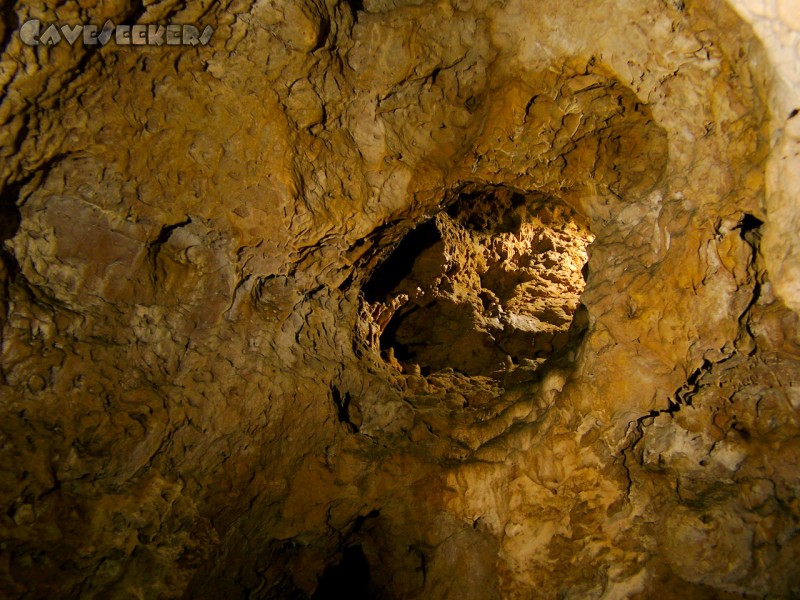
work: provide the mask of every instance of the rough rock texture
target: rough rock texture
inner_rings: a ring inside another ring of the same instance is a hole
[[[800,227],[800,218],[797,207],[797,191],[800,186],[800,122],[793,118],[800,104],[800,0],[731,0],[731,5],[750,23],[763,41],[771,62],[775,65],[775,77],[769,94],[772,113],[776,116],[772,125],[773,149],[767,163],[766,206],[772,217],[765,225],[762,245],[766,264],[772,275],[776,292],[786,305],[796,311],[800,311],[800,238],[796,235]]]
[[[0,332],[0,586],[9,597],[38,598],[704,598],[800,596],[800,337],[797,258],[798,130],[791,75],[726,3],[719,1],[364,0],[240,0],[196,3],[67,0],[55,8],[41,1],[11,4],[2,13],[0,168]],[[26,47],[15,31],[32,16],[47,22],[189,22],[217,28],[209,47]],[[432,236],[388,290],[374,279],[406,237],[427,227]],[[583,252],[592,239],[582,294]]]
[[[574,212],[547,199],[527,197],[502,189],[462,190],[446,212],[412,230],[362,288],[366,301],[365,312],[373,348],[383,349],[409,365],[404,368],[410,372],[416,364],[424,374],[448,368],[470,375],[485,375],[536,359],[542,360],[567,343],[569,327],[584,287],[582,271],[587,260],[586,249],[593,236],[574,219]]]

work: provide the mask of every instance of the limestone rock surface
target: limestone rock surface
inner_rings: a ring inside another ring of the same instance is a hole
[[[9,598],[419,598],[442,599],[794,598],[800,596],[800,278],[798,264],[800,125],[796,63],[799,22],[786,1],[708,0],[389,0],[41,1],[9,3],[0,16],[0,587]],[[24,45],[17,32],[29,18],[46,23],[188,23],[215,28],[208,46]],[[766,40],[769,23],[785,37]]]

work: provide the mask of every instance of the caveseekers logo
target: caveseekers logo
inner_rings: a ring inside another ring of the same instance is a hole
[[[67,25],[43,24],[38,18],[22,23],[19,33],[20,38],[23,43],[30,46],[54,46],[64,41],[72,46],[80,38],[85,46],[104,46],[113,40],[118,45],[182,45],[186,46],[207,45],[210,41],[215,29],[208,25],[201,31],[197,26],[189,25],[169,24],[165,25],[153,24],[116,25],[108,19],[102,27],[90,24]]]

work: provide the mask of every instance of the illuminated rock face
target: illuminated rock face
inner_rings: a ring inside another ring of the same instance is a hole
[[[490,375],[522,364],[533,367],[567,344],[569,328],[583,290],[587,248],[593,235],[575,219],[574,211],[552,199],[531,197],[500,188],[478,189],[468,185],[457,193],[445,212],[413,229],[362,287],[369,322],[374,326],[372,345],[405,364],[404,371],[413,372],[415,364],[424,375],[450,368],[467,375]]]
[[[82,9],[69,1],[56,12],[35,1],[4,12],[0,152],[2,369],[0,383],[0,585],[11,597],[208,598],[710,598],[799,595],[800,336],[797,287],[798,83],[774,39],[765,50],[733,10],[721,2],[554,2],[254,1],[190,5],[169,0],[144,7],[125,0]],[[15,32],[30,17],[44,22],[189,23],[215,30],[209,46],[26,47]],[[783,2],[758,14],[737,0],[736,8],[762,32],[770,18],[791,39],[798,31]]]

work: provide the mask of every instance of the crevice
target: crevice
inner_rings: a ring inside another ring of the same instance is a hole
[[[156,238],[146,244],[146,250],[151,270],[151,274],[155,284],[158,280],[158,257],[164,245],[176,230],[191,224],[192,220],[189,216],[186,219],[178,223],[162,226]]]
[[[380,509],[373,509],[365,515],[358,515],[355,520],[352,528],[349,535],[353,535],[359,532],[367,521],[370,519],[374,519],[380,516]]]
[[[761,219],[749,213],[745,213],[736,228],[740,229],[740,235],[742,239],[751,242],[751,234],[756,234],[760,239],[760,228],[764,223]]]
[[[15,10],[16,2],[8,2],[3,4],[0,10],[0,18],[3,22],[4,30],[2,38],[0,38],[0,46],[4,55],[7,52],[9,43],[13,36],[14,32],[19,31],[20,22]]]
[[[763,274],[757,266],[762,234],[763,221],[751,214],[745,213],[737,226],[741,237],[750,249],[750,255],[747,267],[748,272],[752,280],[752,291],[748,303],[739,316],[738,321],[740,329],[740,336],[748,336],[755,339],[750,327],[750,315],[753,308],[761,296]]]
[[[631,466],[628,461],[629,457],[635,458],[636,447],[643,438],[645,427],[649,426],[660,416],[665,414],[671,417],[685,406],[691,407],[693,398],[703,387],[702,381],[703,377],[709,374],[714,364],[710,360],[704,359],[702,365],[693,371],[687,378],[686,382],[667,399],[667,408],[650,411],[634,420],[630,421],[626,430],[625,441],[620,453],[622,465],[626,474],[627,482],[626,498],[629,496],[633,483],[631,471]]]
[[[353,16],[354,22],[358,22],[360,13],[365,10],[363,0],[345,0],[345,2],[349,7]]]
[[[700,390],[702,386],[701,379],[710,372],[713,363],[704,358],[702,365],[690,374],[685,383],[668,400],[668,408],[658,412],[672,415],[673,413],[678,412],[684,406],[692,406],[692,399]]]
[[[417,258],[426,250],[442,239],[433,219],[419,225],[410,231],[376,270],[362,288],[365,300],[369,302],[385,301],[389,295],[410,273]]]
[[[371,580],[369,563],[360,544],[344,548],[340,561],[327,567],[319,579],[317,588],[310,598],[314,600],[340,600],[346,598],[350,600],[374,600],[375,596],[371,595],[370,586]]]
[[[337,417],[340,423],[344,425],[352,432],[356,433],[360,429],[351,421],[350,412],[351,396],[349,392],[342,393],[336,386],[331,388],[331,398],[337,410]]]

